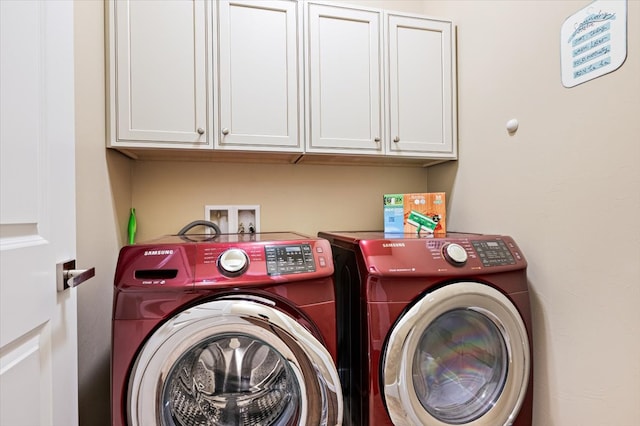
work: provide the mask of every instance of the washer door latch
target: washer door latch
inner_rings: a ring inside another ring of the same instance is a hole
[[[56,275],[57,291],[60,292],[70,288],[75,287],[87,280],[95,276],[95,267],[87,269],[76,269],[76,259],[67,261],[56,264]]]

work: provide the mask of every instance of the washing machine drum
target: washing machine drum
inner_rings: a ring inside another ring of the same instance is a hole
[[[472,282],[462,282],[445,286],[429,293],[412,306],[400,319],[391,332],[383,355],[382,376],[385,401],[389,414],[395,425],[410,425],[441,426],[450,425],[483,426],[510,425],[515,420],[526,394],[529,379],[530,355],[526,328],[517,309],[506,296],[489,286]]]
[[[129,384],[128,401],[128,415],[131,426],[140,425],[184,426],[201,425],[215,426],[220,425],[336,425],[342,423],[342,399],[337,371],[327,350],[314,336],[291,317],[267,304],[242,299],[238,300],[219,300],[206,303],[184,311],[162,325],[144,345],[133,368]]]

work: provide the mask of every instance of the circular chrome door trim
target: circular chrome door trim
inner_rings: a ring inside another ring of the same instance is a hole
[[[387,410],[395,426],[412,426],[418,424],[426,426],[450,426],[433,416],[423,407],[418,399],[412,378],[412,360],[423,332],[438,316],[455,309],[471,309],[481,313],[491,319],[500,331],[507,347],[508,359],[508,372],[503,390],[492,408],[476,420],[466,423],[465,426],[486,426],[511,425],[518,413],[525,397],[529,380],[530,364],[530,352],[526,328],[517,309],[505,295],[490,286],[474,282],[459,282],[445,286],[426,294],[403,315],[392,330],[382,358],[382,382]]]
[[[301,400],[299,426],[342,425],[343,409],[342,394],[337,370],[329,352],[312,334],[290,316],[273,307],[259,302],[256,297],[236,298],[208,302],[183,311],[166,322],[156,330],[142,348],[136,360],[129,380],[128,403],[128,417],[131,426],[161,425],[163,387],[172,367],[183,353],[209,337],[220,334],[238,334],[254,337],[267,343],[285,359],[294,374],[300,388]]]

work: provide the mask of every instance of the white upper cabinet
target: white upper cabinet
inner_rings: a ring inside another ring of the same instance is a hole
[[[108,145],[138,159],[165,155],[161,149],[145,150],[137,148],[174,148],[170,154],[197,159],[259,159],[291,162],[405,164],[426,165],[457,158],[455,60],[454,28],[450,21],[351,5],[308,0],[108,0],[110,113]]]
[[[448,21],[434,20],[413,15],[399,14],[378,10],[308,2],[306,13],[306,37],[307,153],[380,155],[398,157],[412,157],[439,160],[456,158],[455,85],[455,52],[452,23]]]
[[[215,148],[232,150],[303,151],[302,126],[302,57],[297,50],[302,46],[301,39],[302,11],[300,3],[290,0],[277,0],[231,1],[223,0],[218,2],[218,30],[219,114],[218,136]]]
[[[387,61],[388,131],[386,142],[386,155],[431,157],[447,159],[456,158],[455,71],[455,49],[451,22],[390,13],[385,13],[386,20],[388,55]]]
[[[151,1],[127,0],[109,1],[108,13],[110,32],[110,136],[108,142],[112,147],[160,147],[205,148],[212,146],[208,116],[209,84],[208,70],[210,57],[207,45],[207,33],[211,31],[208,12],[209,3],[203,0]]]
[[[380,11],[307,3],[306,16],[306,48],[307,72],[306,80],[307,112],[307,152],[324,153],[378,154],[383,153],[383,117],[384,111],[382,101],[382,20]]]

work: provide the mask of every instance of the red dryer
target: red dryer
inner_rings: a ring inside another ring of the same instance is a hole
[[[289,233],[264,233],[262,234],[172,236],[147,243],[124,247],[120,253],[115,278],[112,355],[112,424],[134,426],[216,424],[307,425],[342,425],[343,403],[336,365],[336,328],[333,271],[330,244],[325,240]]]
[[[530,426],[532,421],[532,373],[531,318],[525,259],[512,238],[498,235],[454,234],[439,237],[375,232],[321,232],[318,236],[331,241],[335,267],[339,346],[350,349],[339,354],[338,363],[345,399],[345,424],[359,425],[492,426],[507,425]]]

